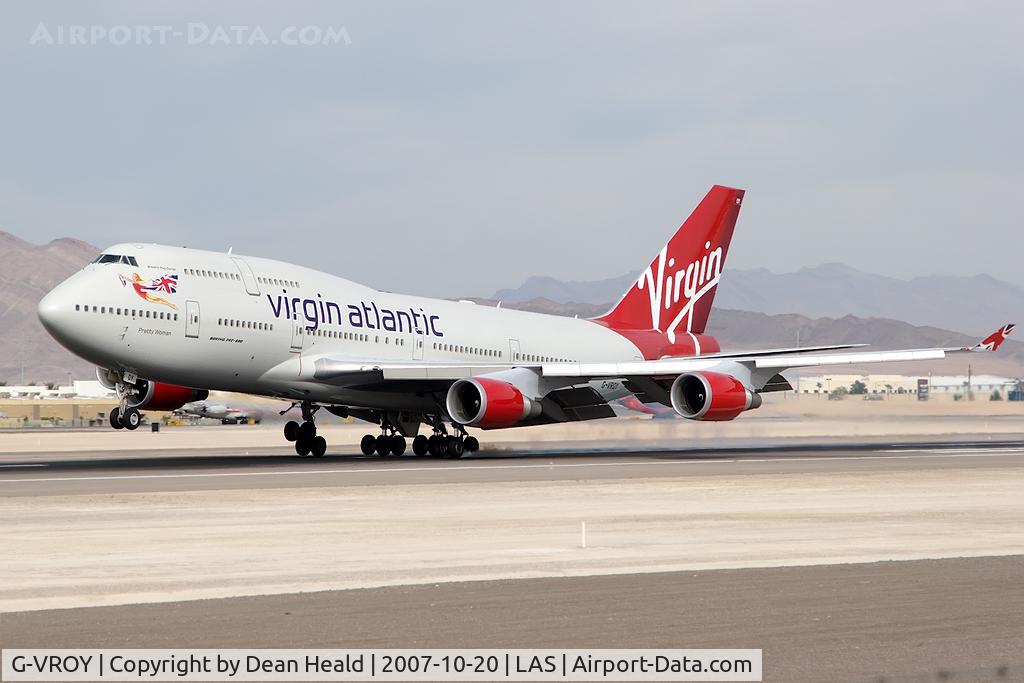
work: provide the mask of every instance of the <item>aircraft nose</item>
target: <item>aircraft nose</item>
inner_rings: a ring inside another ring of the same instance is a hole
[[[37,307],[37,314],[44,328],[53,336],[58,339],[65,338],[72,306],[69,301],[65,286],[59,285],[42,298]]]

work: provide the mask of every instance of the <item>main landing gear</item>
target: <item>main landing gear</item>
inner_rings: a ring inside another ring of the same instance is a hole
[[[406,440],[399,430],[385,414],[380,416],[381,433],[378,437],[368,433],[361,438],[360,449],[363,455],[369,456],[376,454],[381,457],[394,456],[400,456],[405,453],[407,446]]]
[[[418,434],[412,441],[412,452],[419,457],[430,456],[440,458],[459,458],[465,453],[479,451],[479,441],[474,437],[468,436],[461,425],[453,425],[456,435],[448,435],[442,422],[438,420],[433,423],[433,434],[429,436]],[[406,439],[393,427],[386,422],[382,426],[382,434],[378,436],[367,434],[361,440],[360,447],[363,454],[369,456],[375,453],[380,456],[401,455],[406,451]]]
[[[361,452],[365,455],[369,456],[375,453],[380,456],[385,457],[393,455],[399,456],[405,453],[407,445],[405,438],[396,432],[388,433],[385,432],[378,436],[367,434],[362,437],[360,444]]]
[[[319,407],[307,401],[301,404],[303,422],[289,421],[284,425],[284,434],[286,439],[295,443],[296,453],[300,456],[312,455],[317,458],[325,455],[327,448],[327,443],[324,437],[318,435],[314,420],[314,416]]]
[[[418,456],[430,456],[438,458],[460,458],[466,453],[476,452],[481,447],[477,438],[468,435],[464,427],[456,423],[452,424],[453,434],[449,434],[441,418],[437,416],[419,416],[418,420],[428,423],[434,432],[429,436],[420,433],[412,439],[412,452]],[[405,434],[415,433],[416,417],[409,420],[401,416],[396,417],[378,413],[360,418],[380,422],[381,431],[379,435],[367,434],[362,437],[360,447],[362,454],[368,456],[376,455],[382,457],[405,455],[408,446]],[[294,443],[296,453],[300,456],[322,457],[326,453],[327,443],[324,437],[318,435],[314,417],[320,406],[304,400],[301,404],[302,422],[291,420],[284,425],[284,435],[287,440]],[[337,414],[333,408],[328,410]]]

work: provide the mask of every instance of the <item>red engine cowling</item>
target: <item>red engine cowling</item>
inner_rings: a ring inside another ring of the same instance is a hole
[[[725,421],[734,419],[744,411],[760,407],[762,400],[760,394],[750,390],[738,379],[730,375],[715,372],[701,371],[679,375],[673,383],[670,392],[672,406],[679,415],[688,419],[707,421]]]
[[[140,379],[137,385],[140,391],[128,399],[128,406],[143,410],[170,411],[175,410],[190,402],[204,400],[208,397],[209,391],[195,389]]]
[[[170,411],[179,409],[186,403],[197,401],[206,400],[209,394],[207,390],[195,389],[168,384],[139,379],[136,386],[140,391],[129,397],[128,406],[143,410]],[[110,390],[114,390],[120,374],[97,366],[96,375],[101,385]]]
[[[540,404],[524,395],[515,385],[504,381],[483,377],[457,380],[449,389],[446,400],[447,410],[452,419],[463,425],[485,428],[495,428],[511,426],[540,413]]]

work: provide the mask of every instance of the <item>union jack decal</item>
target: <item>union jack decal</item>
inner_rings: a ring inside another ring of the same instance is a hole
[[[178,277],[177,273],[172,275],[165,275],[152,281],[152,286],[153,290],[158,291],[162,291],[171,294],[177,293],[176,292],[178,281]]]
[[[996,351],[1013,330],[1015,326],[1014,324],[1007,324],[983,340],[972,349],[975,351]]]
[[[138,296],[150,302],[165,305],[173,309],[177,309],[176,305],[164,298],[156,295],[157,292],[161,293],[172,294],[176,293],[178,282],[178,274],[163,275],[150,281],[148,285],[138,273],[133,273],[131,278],[119,274],[120,280],[123,286],[131,285]]]

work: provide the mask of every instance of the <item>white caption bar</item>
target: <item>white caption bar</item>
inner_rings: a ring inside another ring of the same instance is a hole
[[[499,680],[520,681],[762,681],[762,651],[758,649],[660,649],[528,650],[468,649],[464,650],[360,649],[7,649],[2,651],[2,680],[7,681],[487,681]]]

